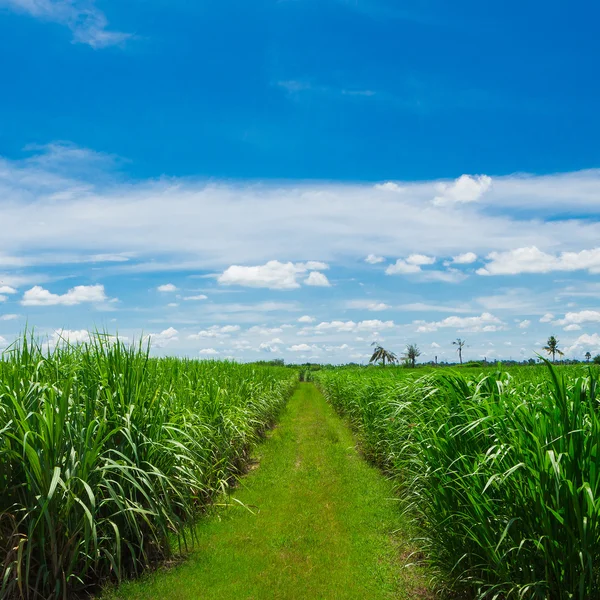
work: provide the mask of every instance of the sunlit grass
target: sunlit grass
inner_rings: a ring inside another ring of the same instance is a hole
[[[422,532],[424,549],[444,585],[470,590],[478,598],[575,598],[582,600],[600,596],[600,570],[597,559],[600,554],[600,422],[597,392],[598,372],[580,368],[565,369],[548,367],[518,369],[509,373],[489,371],[483,376],[444,371],[419,377],[384,374],[380,371],[322,371],[315,376],[333,405],[348,416],[361,434],[366,452],[381,465],[393,472],[400,486],[405,508]]]
[[[64,598],[106,579],[123,579],[170,555],[175,540],[184,545],[189,543],[194,519],[243,467],[251,447],[275,418],[293,388],[295,373],[285,369],[256,368],[231,363],[149,358],[147,347],[126,345],[98,334],[87,344],[80,346],[59,345],[52,351],[44,350],[33,338],[25,336],[0,360],[0,597]]]

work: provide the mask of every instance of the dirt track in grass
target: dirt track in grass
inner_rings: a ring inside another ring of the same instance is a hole
[[[128,600],[205,600],[332,599],[414,599],[430,597],[426,590],[426,577],[419,567],[405,567],[410,551],[408,528],[400,513],[391,485],[379,471],[367,464],[357,451],[352,433],[311,383],[299,385],[272,434],[257,450],[258,466],[245,477],[230,499],[228,507],[217,508],[197,526],[198,542],[193,551],[182,564],[166,571],[161,570],[107,593],[106,598]]]

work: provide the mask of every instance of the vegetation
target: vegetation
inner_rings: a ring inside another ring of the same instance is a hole
[[[555,362],[555,358],[556,354],[562,357],[563,353],[558,347],[559,341],[554,337],[556,336],[552,335],[547,339],[547,345],[543,348],[548,354],[552,356],[552,361]]]
[[[459,357],[459,361],[461,365],[462,363],[462,350],[466,343],[465,341],[460,338],[457,338],[456,340],[452,342],[452,344],[457,346],[457,352]]]
[[[410,344],[406,346],[406,351],[404,355],[405,360],[410,364],[413,369],[416,365],[416,359],[420,356],[421,352],[416,344]]]
[[[548,362],[546,367],[522,367],[507,372],[488,370],[485,375],[472,371],[434,371],[418,378],[415,372],[392,370],[323,370],[314,378],[334,407],[347,416],[360,433],[365,453],[394,476],[402,492],[404,509],[420,530],[425,553],[443,583],[477,598],[570,599],[583,600],[600,597],[600,572],[596,558],[600,555],[600,418],[598,390],[600,379],[598,372],[579,367],[554,367]]]
[[[88,344],[76,347],[64,345],[45,353],[36,342],[24,336],[0,361],[0,597],[67,598],[107,578],[122,579],[169,555],[174,544],[186,545],[193,536],[189,525],[243,468],[251,447],[275,419],[294,385],[294,370],[174,359],[149,359],[147,348],[128,346],[99,335]]]
[[[386,363],[386,359],[390,364],[397,362],[397,356],[393,353],[385,349],[377,343],[373,343],[372,345],[375,345],[375,349],[369,361],[371,363],[381,362],[385,368]]]
[[[123,585],[109,593],[110,600],[180,600],[287,599],[414,600],[428,587],[421,568],[404,568],[402,555],[409,556],[412,550],[405,541],[412,537],[406,521],[398,510],[391,483],[375,469],[359,458],[351,432],[312,384],[301,384],[285,408],[277,427],[267,441],[258,447],[260,462],[234,493],[228,505],[217,509],[213,518],[203,519],[196,529],[199,551],[192,553],[184,563],[166,572],[160,571]]]

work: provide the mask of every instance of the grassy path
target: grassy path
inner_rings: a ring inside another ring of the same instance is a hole
[[[358,455],[352,434],[312,384],[300,384],[269,440],[258,449],[260,466],[249,475],[235,493],[231,507],[216,510],[216,514],[204,520],[198,527],[199,546],[184,563],[168,571],[163,570],[121,587],[109,597],[131,600],[168,599],[176,600],[357,599],[418,598],[423,596],[423,576],[414,568],[401,568],[409,549],[402,544],[407,534],[389,483],[377,470],[371,467]],[[239,505],[236,500],[250,507],[254,514]]]

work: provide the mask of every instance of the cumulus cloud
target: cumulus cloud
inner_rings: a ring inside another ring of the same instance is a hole
[[[529,328],[530,324],[531,326],[531,321],[526,319],[519,322],[518,325],[519,328],[524,329]]]
[[[376,312],[387,310],[391,308],[391,306],[382,302],[379,302],[375,303],[370,303],[366,306],[367,310],[371,311]]]
[[[305,284],[310,286],[325,287],[331,287],[330,283],[326,276],[322,273],[315,271],[310,272],[308,278],[304,282]]]
[[[151,333],[144,337],[144,341],[150,341],[151,346],[157,348],[163,348],[174,342],[176,342],[180,339],[178,337],[179,331],[172,327],[168,328],[158,333]]]
[[[198,294],[200,295],[184,296],[183,299],[185,301],[200,301],[205,300],[209,297],[203,294]]]
[[[80,344],[89,342],[91,338],[88,330],[74,330],[58,329],[53,332],[48,341],[49,345],[53,347],[64,344]]]
[[[161,285],[157,287],[158,292],[169,293],[174,292],[178,290],[178,289],[175,285],[171,283]]]
[[[306,263],[283,263],[276,260],[272,260],[263,265],[253,266],[244,266],[232,265],[216,278],[221,285],[236,285],[250,287],[286,290],[300,287],[297,276],[312,270],[305,283],[309,285],[330,285],[326,277],[316,271],[327,269],[327,264],[315,261],[310,261]]]
[[[417,326],[416,331],[421,333],[432,332],[436,331],[441,328],[454,328],[460,331],[476,333],[485,332],[493,332],[501,330],[503,325],[502,321],[498,318],[490,313],[484,312],[480,316],[468,317],[450,316],[440,321],[432,322],[428,322],[420,320],[412,322]]]
[[[404,188],[396,183],[392,182],[387,182],[383,183],[374,185],[374,189],[383,191],[392,192],[396,192],[396,193],[404,191]]]
[[[298,322],[303,323],[311,323],[315,321],[316,320],[312,317],[308,315],[305,315],[298,318]]]
[[[423,266],[424,265],[430,265],[436,262],[436,257],[427,256],[422,254],[412,254],[406,258],[406,263],[413,265]]]
[[[25,306],[46,306],[59,305],[70,306],[85,303],[103,303],[108,301],[103,285],[91,285],[89,286],[76,286],[70,289],[64,294],[55,294],[39,286],[35,286],[24,293],[21,304]]]
[[[265,336],[270,336],[284,332],[282,327],[253,326],[248,329],[248,333],[252,335]]]
[[[408,263],[405,259],[397,259],[394,264],[390,265],[386,268],[385,273],[389,275],[404,274],[412,274],[421,272],[421,267],[418,265]]]
[[[542,323],[545,323],[550,322],[554,319],[554,315],[551,313],[546,313],[538,320]]]
[[[219,326],[215,325],[207,329],[199,331],[198,333],[188,335],[188,339],[192,340],[196,340],[210,338],[224,338],[228,337],[233,333],[237,333],[240,329],[240,325],[233,325]]]
[[[370,264],[376,264],[381,263],[385,261],[385,258],[381,256],[378,256],[374,254],[370,254],[363,260],[366,262]]]
[[[346,305],[348,308],[355,309],[365,309],[369,311],[376,312],[387,310],[392,308],[391,306],[383,302],[372,301],[368,300],[349,300]]]
[[[576,331],[581,330],[581,326],[577,324],[571,324],[564,327],[564,331]]]
[[[571,346],[567,347],[566,353],[571,355],[578,354],[583,354],[583,352],[590,351],[596,353],[600,352],[600,336],[597,332],[593,334],[583,334],[578,337]]]
[[[3,314],[5,315],[0,315],[0,320],[2,321],[6,321],[15,320],[19,318],[19,315],[15,314]]]
[[[220,352],[213,348],[207,348],[199,350],[199,354],[205,356],[211,356],[218,355],[221,353]]]
[[[455,264],[470,264],[477,261],[478,257],[476,253],[470,252],[466,252],[452,257],[452,262]]]
[[[0,294],[6,294],[10,295],[18,293],[17,292],[17,291],[14,287],[6,285],[0,285]]]
[[[487,257],[488,262],[485,267],[477,270],[479,275],[514,275],[526,273],[547,273],[555,271],[571,271],[586,270],[595,274],[600,273],[600,248],[596,248],[574,252],[567,251],[557,254],[550,254],[542,251],[534,245],[504,252],[492,252]]]
[[[590,310],[583,310],[578,312],[567,312],[564,317],[564,318],[554,321],[555,324],[563,326],[568,326],[573,324],[594,323],[600,322],[600,311]]]
[[[364,320],[359,322],[355,322],[351,320],[347,321],[335,320],[334,321],[322,322],[313,328],[316,333],[322,333],[327,331],[344,332],[373,332],[393,328],[395,325],[393,321],[369,320]]]
[[[304,343],[302,344],[293,345],[287,348],[289,351],[294,352],[304,352],[315,351],[319,350],[318,346],[314,345],[309,345]]]
[[[104,13],[95,6],[94,0],[0,0],[0,6],[3,5],[41,20],[60,24],[67,27],[71,30],[74,42],[86,44],[96,49],[122,44],[133,36],[131,34],[109,30],[107,18]]]
[[[491,188],[492,180],[489,176],[483,175],[473,176],[463,175],[451,183],[440,183],[436,186],[438,194],[433,201],[434,206],[443,206],[476,202]]]
[[[282,340],[278,338],[275,338],[269,341],[260,343],[258,349],[258,350],[262,352],[273,353],[280,353],[279,344],[283,344]]]

